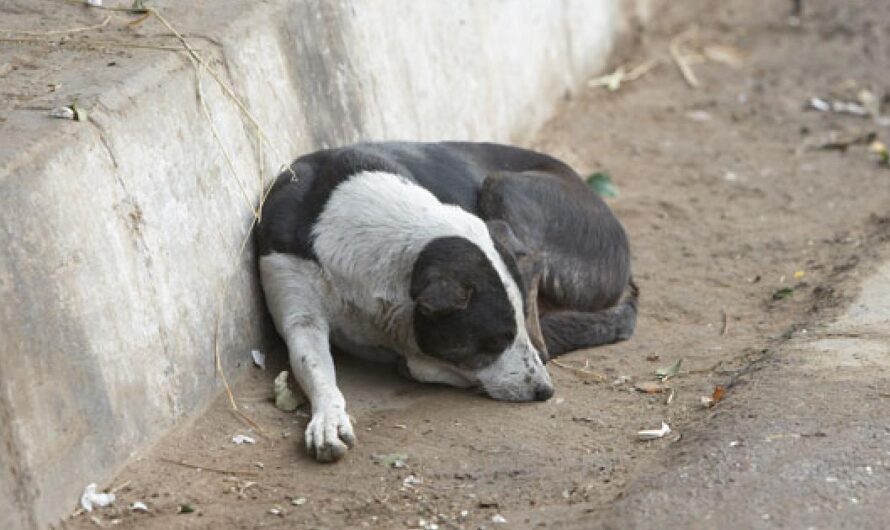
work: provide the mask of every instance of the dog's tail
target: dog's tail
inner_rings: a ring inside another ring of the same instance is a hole
[[[635,328],[639,290],[631,278],[616,306],[595,312],[557,311],[544,314],[540,319],[541,328],[548,351],[549,360],[570,351],[623,341],[631,337]]]

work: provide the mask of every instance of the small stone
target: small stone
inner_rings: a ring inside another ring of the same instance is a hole
[[[301,506],[307,503],[307,499],[304,497],[296,497],[291,500],[291,504],[295,506]]]

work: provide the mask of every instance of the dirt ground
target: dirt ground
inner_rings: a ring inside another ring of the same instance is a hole
[[[865,0],[805,2],[801,24],[788,23],[791,2],[756,0],[668,2],[654,26],[632,47],[621,50],[613,66],[659,57],[660,67],[614,92],[594,88],[568,95],[560,112],[539,134],[531,146],[565,159],[580,171],[609,170],[622,193],[609,201],[631,236],[635,274],[642,292],[637,333],[629,342],[570,354],[549,368],[557,388],[555,399],[539,404],[502,404],[465,391],[406,382],[391,368],[338,357],[339,379],[355,424],[359,445],[335,465],[316,464],[304,453],[301,443],[306,414],[279,412],[270,401],[272,377],[285,366],[282,352],[270,352],[271,366],[240,381],[234,390],[246,412],[268,431],[267,438],[252,432],[218,400],[206,414],[166,438],[121,471],[112,485],[125,484],[114,507],[97,511],[98,522],[123,528],[598,528],[661,527],[670,520],[682,527],[710,527],[716,505],[725,506],[723,526],[804,528],[881,526],[888,504],[875,502],[860,520],[839,510],[829,491],[800,489],[791,474],[777,482],[766,479],[794,468],[786,462],[821,461],[825,451],[853,451],[864,443],[886,460],[867,469],[876,474],[863,488],[888,484],[886,399],[866,405],[857,391],[872,389],[874,381],[864,380],[845,386],[795,371],[786,353],[795,339],[818,332],[856,296],[861,280],[887,256],[890,233],[890,173],[860,143],[843,150],[817,146],[873,133],[890,141],[890,130],[870,118],[805,109],[810,97],[853,99],[862,88],[883,99],[890,82],[890,11]],[[762,482],[738,480],[726,468],[732,457],[710,450],[712,440],[753,439],[773,428],[785,433],[791,424],[799,444],[764,464],[752,454],[742,467]],[[697,43],[730,45],[743,54],[737,67],[713,61],[693,65],[702,86],[690,89],[669,59],[668,42],[692,24],[698,27]],[[634,383],[655,380],[654,371],[681,359],[681,373],[670,380],[674,397],[636,392]],[[640,442],[635,432],[658,427],[664,420],[674,431],[662,440]],[[811,496],[820,499],[819,521],[811,524],[796,516]],[[716,384],[726,388],[726,397],[711,410],[701,406],[700,396],[711,396]],[[374,454],[406,454],[406,467],[394,468],[375,461]],[[861,415],[859,438],[835,426]],[[62,528],[93,528],[91,518],[81,515],[62,524]],[[810,408],[823,411],[823,423],[796,420]],[[137,500],[147,503],[150,513],[131,513],[125,506]],[[256,436],[256,445],[233,445],[234,434]],[[768,513],[757,508],[762,501],[778,507]]]

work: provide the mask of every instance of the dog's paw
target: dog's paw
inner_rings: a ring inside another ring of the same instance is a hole
[[[355,438],[349,416],[342,407],[332,406],[314,412],[305,432],[305,442],[307,450],[317,460],[321,462],[330,462],[337,461],[345,455],[348,449],[354,446]]]

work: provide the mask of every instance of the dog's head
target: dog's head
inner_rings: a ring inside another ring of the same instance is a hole
[[[413,324],[416,342],[423,353],[446,363],[468,380],[481,386],[486,393],[495,399],[515,401],[546,400],[553,395],[553,387],[538,350],[533,346],[525,326],[522,280],[509,252],[496,252],[490,238],[481,245],[488,247],[488,253],[468,239],[454,236],[433,239],[422,250],[413,267],[410,290],[411,298],[415,302]]]

